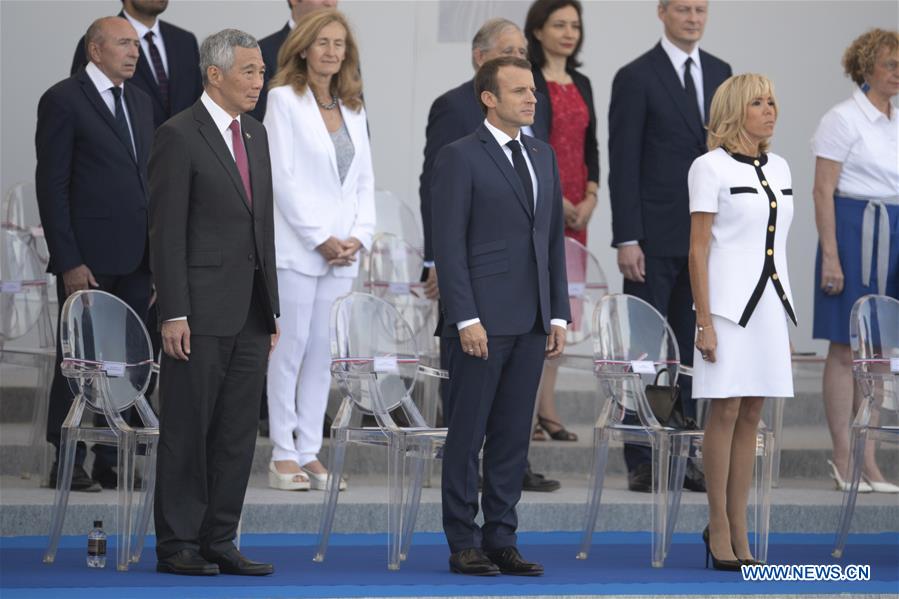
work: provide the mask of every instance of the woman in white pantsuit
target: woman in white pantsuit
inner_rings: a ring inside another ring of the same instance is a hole
[[[719,87],[712,100],[708,133],[709,152],[695,160],[688,175],[692,219],[689,265],[697,322],[694,362],[693,396],[711,399],[704,437],[703,456],[709,505],[709,525],[702,534],[715,569],[739,570],[741,564],[756,563],[750,553],[745,512],[752,479],[758,424],[765,397],[793,397],[793,390],[788,322],[796,323],[786,261],[786,242],[794,210],[790,170],[784,158],[767,152],[778,113],[772,83],[762,75],[748,74],[731,77]]]
[[[374,181],[365,112],[362,105],[357,46],[344,16],[336,10],[319,10],[301,18],[279,52],[278,71],[272,81],[264,123],[269,137],[275,204],[275,234],[280,296],[283,300],[280,319],[281,339],[270,359],[268,375],[268,404],[273,455],[269,468],[270,487],[287,490],[324,489],[328,473],[317,456],[322,444],[323,421],[330,387],[329,315],[333,300],[349,292],[358,271],[358,253],[361,247],[369,248],[374,230]]]

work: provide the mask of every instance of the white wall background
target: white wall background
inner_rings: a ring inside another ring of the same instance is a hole
[[[808,142],[822,114],[851,93],[851,83],[842,75],[839,60],[845,47],[860,33],[873,26],[896,29],[899,24],[899,3],[894,0],[794,1],[713,0],[702,48],[730,62],[735,73],[750,71],[765,73],[775,82],[781,110],[773,150],[787,158],[792,167],[796,209],[789,245],[789,262],[800,325],[793,338],[797,349],[823,349],[823,344],[811,340],[814,253],[817,241],[811,195],[813,164]],[[340,7],[348,14],[361,46],[366,99],[373,142],[377,185],[393,191],[417,209],[417,193],[428,108],[435,97],[471,77],[469,39],[487,16],[505,16],[522,24],[529,2],[517,0],[341,0]],[[0,191],[19,181],[32,179],[35,165],[33,141],[37,100],[45,89],[67,76],[75,44],[94,18],[119,12],[119,0],[0,0]],[[620,290],[621,283],[610,242],[609,202],[606,190],[607,114],[611,81],[617,69],[650,48],[662,35],[654,0],[586,0],[584,11],[585,42],[581,58],[594,87],[602,165],[601,201],[590,225],[589,244],[608,274],[613,290]],[[225,27],[236,27],[262,37],[282,27],[288,15],[286,0],[173,0],[163,18],[195,33],[199,39]]]

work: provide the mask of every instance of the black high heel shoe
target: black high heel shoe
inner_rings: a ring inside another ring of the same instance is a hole
[[[742,563],[740,560],[720,560],[710,551],[710,539],[709,526],[707,525],[703,531],[702,536],[706,549],[706,568],[709,568],[709,557],[711,557],[712,566],[714,570],[731,571],[740,571]]]

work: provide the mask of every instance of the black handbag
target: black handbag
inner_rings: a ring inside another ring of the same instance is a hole
[[[667,373],[667,369],[662,368],[657,374],[653,384],[646,385],[644,391],[650,407],[658,422],[663,426],[683,430],[699,430],[698,425],[695,420],[684,415],[680,394],[680,388],[676,385],[659,385],[659,378],[663,373]]]

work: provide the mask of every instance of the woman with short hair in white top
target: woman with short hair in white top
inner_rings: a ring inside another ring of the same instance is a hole
[[[695,160],[688,174],[691,220],[689,267],[697,320],[694,361],[693,397],[711,399],[704,432],[703,457],[709,506],[709,525],[702,534],[715,568],[738,570],[741,564],[756,563],[749,549],[746,512],[755,456],[758,425],[765,397],[793,397],[793,387],[788,321],[796,322],[787,268],[786,244],[793,213],[793,197],[790,168],[783,158],[767,151],[778,113],[773,86],[763,75],[747,74],[730,77],[717,90],[711,103],[708,137],[709,152]]]
[[[852,306],[862,295],[877,294],[899,298],[899,116],[892,100],[899,92],[899,32],[874,29],[855,39],[845,52],[842,61],[845,72],[857,86],[849,99],[838,104],[823,116],[811,143],[816,160],[813,192],[819,241],[816,265],[813,338],[830,340],[824,371],[823,392],[825,410],[833,445],[833,459],[828,463],[837,489],[846,490],[849,486],[850,425],[860,400],[853,383],[851,352],[849,342],[849,319]],[[899,487],[886,481],[876,463],[872,441],[866,447],[860,491],[899,493]]]
[[[317,456],[322,444],[323,421],[330,387],[329,311],[335,299],[349,292],[358,271],[358,251],[370,247],[375,225],[373,169],[362,94],[357,47],[346,18],[337,10],[320,10],[307,14],[297,24],[279,52],[277,72],[271,83],[264,122],[269,138],[274,194],[276,255],[281,299],[280,342],[271,355],[268,374],[268,406],[273,453],[269,469],[270,487],[287,490],[324,489],[328,473]]]

